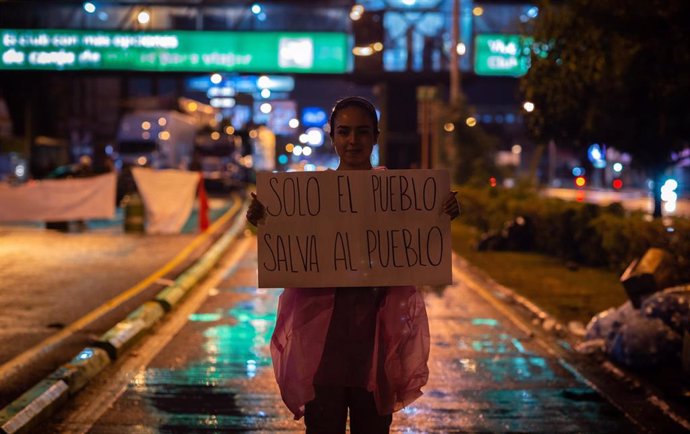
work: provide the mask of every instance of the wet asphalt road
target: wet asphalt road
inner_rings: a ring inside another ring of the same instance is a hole
[[[89,229],[80,233],[65,233],[44,229],[35,225],[0,225],[0,369],[0,408],[4,406],[76,354],[86,345],[164,287],[164,283],[153,283],[133,297],[69,336],[39,358],[20,365],[6,375],[4,369],[17,356],[50,338],[90,312],[139,283],[179,254],[198,234],[198,217],[195,209],[181,234],[164,235],[124,234],[121,211],[114,220],[89,222]],[[210,218],[214,221],[229,209],[232,202],[224,198],[210,200]],[[189,263],[182,260],[179,265],[166,274],[171,276]]]
[[[253,432],[303,432],[302,422],[293,420],[281,400],[273,377],[268,350],[280,289],[256,289],[256,241],[252,238],[229,253],[240,258],[235,267],[223,272],[214,286],[199,290],[198,303],[178,310],[179,332],[163,324],[157,332],[82,393],[46,427],[46,432],[134,433]],[[460,281],[454,285],[425,293],[432,337],[431,375],[423,396],[411,406],[395,414],[391,431],[410,433],[465,432],[624,433],[637,432],[638,428],[596,392],[563,361],[552,353],[521,323],[478,292]],[[455,269],[454,280],[459,280]]]

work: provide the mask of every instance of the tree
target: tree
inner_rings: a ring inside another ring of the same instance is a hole
[[[496,150],[499,146],[498,139],[485,131],[474,117],[476,112],[473,108],[467,105],[465,95],[460,93],[456,102],[447,106],[444,114],[445,124],[453,124],[452,132],[446,131],[442,132],[443,136],[450,135],[448,139],[451,146],[441,148],[441,159],[449,165],[453,182],[460,184],[487,185],[489,178],[497,175],[497,169],[494,160]]]
[[[548,0],[542,0],[533,31],[534,41],[529,72],[521,80],[521,89],[527,100],[535,104],[535,110],[527,116],[528,127],[536,140],[544,142],[550,139],[576,147],[584,147],[594,142],[607,144],[630,154],[636,166],[644,170],[654,182],[654,217],[661,216],[661,181],[672,160],[672,153],[688,146],[690,135],[690,40],[690,1],[684,0],[569,0],[553,4]]]

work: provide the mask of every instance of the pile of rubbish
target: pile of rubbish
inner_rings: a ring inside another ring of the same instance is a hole
[[[526,216],[517,216],[514,220],[506,222],[501,230],[492,232],[484,233],[478,242],[476,247],[478,251],[487,251],[491,250],[506,251],[525,251],[533,249],[535,228],[531,219]]]
[[[611,308],[594,316],[587,326],[583,343],[577,348],[582,352],[602,352],[615,362],[631,368],[641,368],[681,362],[687,364],[690,351],[690,284],[673,286],[662,290],[668,282],[673,280],[673,260],[668,253],[660,249],[649,249],[640,260],[633,261],[623,274],[621,280],[630,300],[616,308]]]

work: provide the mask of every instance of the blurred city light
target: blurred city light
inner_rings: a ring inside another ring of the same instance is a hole
[[[312,148],[308,146],[304,146],[302,150],[302,154],[305,156],[307,156],[311,155],[312,151]]]
[[[369,46],[365,46],[363,47],[353,47],[352,52],[355,56],[368,56],[373,55],[374,51],[373,47]]]
[[[321,146],[324,141],[324,133],[322,129],[313,127],[306,130],[307,139],[307,143],[313,146]]]
[[[158,135],[159,139],[164,141],[170,139],[170,133],[167,131],[161,131]]]
[[[150,122],[146,121],[143,121],[141,125],[142,130],[148,130],[152,127],[151,126]]]
[[[235,128],[232,126],[227,126],[225,129],[226,134],[231,135],[235,133]]]
[[[308,137],[307,135],[303,133],[304,134],[300,134],[298,139],[300,143],[304,143],[303,144],[308,142]]]
[[[364,7],[361,5],[355,4],[352,8],[350,14],[350,18],[354,21],[356,21],[360,19],[364,11]]]
[[[148,10],[144,9],[143,9],[138,13],[137,18],[137,20],[140,24],[144,25],[149,23],[151,18],[151,16]]]
[[[483,15],[484,11],[482,7],[478,6],[477,6],[473,8],[472,12],[474,16],[479,16]]]
[[[575,185],[580,188],[584,187],[586,184],[586,180],[583,176],[579,176],[575,178]]]
[[[261,75],[257,80],[257,86],[261,89],[269,88],[271,84],[271,78],[265,75]]]
[[[614,189],[618,190],[622,188],[623,186],[623,182],[621,179],[617,178],[613,180],[612,185]]]
[[[291,153],[293,152],[294,148],[294,144],[290,143],[287,143],[285,147],[286,152]]]
[[[213,131],[210,136],[214,140],[219,140],[220,138],[220,133],[216,131]]]
[[[489,179],[489,183],[492,188],[497,186],[497,179],[494,177],[490,177]]]
[[[261,13],[262,12],[262,8],[260,4],[254,3],[251,7],[251,12],[255,15],[257,15]]]
[[[664,210],[669,213],[672,213],[676,211],[677,201],[678,196],[676,190],[678,187],[678,182],[674,179],[671,178],[666,180],[664,184],[661,187],[661,198],[664,203]]]
[[[472,127],[474,127],[477,123],[477,122],[476,118],[470,116],[470,117],[467,118],[466,121],[467,126]]]
[[[511,151],[514,154],[519,154],[522,152],[522,148],[521,145],[517,144],[516,144],[512,146]]]
[[[526,15],[530,18],[535,18],[538,16],[538,12],[539,10],[537,6],[532,6],[527,10]]]
[[[461,56],[465,54],[466,52],[466,45],[462,42],[461,42],[457,44],[456,48],[457,54]]]
[[[96,6],[91,2],[85,2],[83,5],[83,9],[88,13],[94,13],[96,10]]]
[[[235,106],[237,101],[233,98],[211,98],[210,100],[210,104],[212,107],[221,108],[231,108]]]
[[[531,112],[534,110],[535,106],[532,102],[528,101],[527,101],[523,103],[523,107],[525,111],[530,112]]]
[[[599,145],[598,143],[594,143],[589,146],[587,153],[588,158],[592,164],[596,168],[601,169],[605,168],[607,164],[606,157],[606,149],[605,145]]]
[[[584,172],[583,168],[579,167],[573,167],[572,172],[573,176],[578,177],[578,176],[582,176],[584,173]]]
[[[213,84],[220,84],[223,78],[221,74],[217,73],[215,73],[211,75],[210,80]]]
[[[613,167],[612,167],[615,172],[621,172],[623,169],[623,165],[619,162],[617,162],[613,164]]]
[[[278,162],[281,164],[286,164],[288,162],[288,158],[285,154],[281,154],[278,158]]]
[[[455,126],[454,124],[449,122],[444,124],[444,130],[447,132],[451,132],[455,130]]]
[[[272,105],[269,103],[264,103],[260,105],[260,111],[265,114],[267,114],[271,112],[272,110]]]
[[[303,149],[303,147],[299,145],[295,145],[293,149],[293,153],[295,156],[299,156],[302,155]]]
[[[293,128],[297,128],[299,125],[300,124],[298,119],[294,118],[293,118],[288,121],[288,123],[289,127]]]
[[[160,117],[158,120],[158,125],[162,127],[166,125],[167,123],[167,121],[165,117]]]
[[[665,201],[674,200],[677,198],[677,194],[675,192],[678,186],[678,182],[674,179],[669,179],[662,185],[661,190],[662,194],[661,198]]]
[[[261,90],[260,94],[262,98],[269,98],[271,94],[271,92],[269,89],[265,88]]]

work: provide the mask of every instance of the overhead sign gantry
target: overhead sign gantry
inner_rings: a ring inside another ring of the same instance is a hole
[[[211,31],[173,31],[139,32],[39,29],[26,30],[12,29],[0,29],[0,70],[125,70],[134,71],[233,72],[296,73],[325,73],[340,74],[348,71],[348,37],[346,33],[326,32],[233,32]]]

